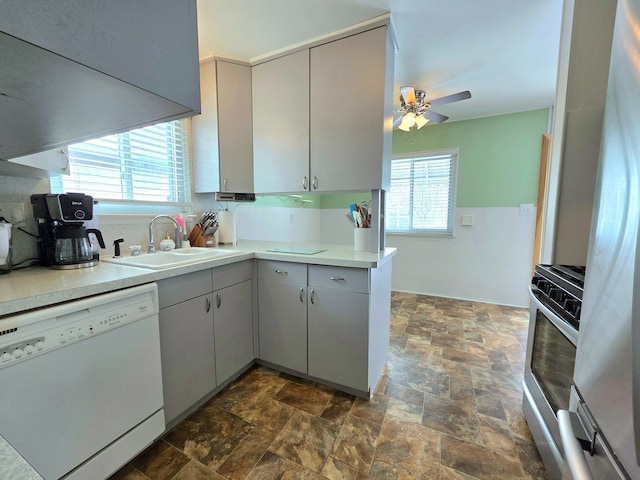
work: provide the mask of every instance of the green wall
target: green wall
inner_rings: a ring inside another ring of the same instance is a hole
[[[404,153],[446,149],[459,147],[456,201],[456,207],[514,207],[524,203],[536,204],[541,140],[541,136],[547,132],[548,120],[548,109],[531,111],[435,125],[428,125],[419,130],[407,133],[399,130],[394,130],[393,143],[393,153]]]
[[[515,207],[525,203],[536,204],[541,138],[547,131],[549,109],[531,111],[427,126],[409,133],[398,130],[393,131],[393,154],[459,148],[456,197],[456,207]],[[286,196],[258,196],[255,205],[329,209],[346,208],[352,203],[371,199],[366,193],[345,194],[305,195],[300,199]],[[301,199],[312,200],[303,203]]]

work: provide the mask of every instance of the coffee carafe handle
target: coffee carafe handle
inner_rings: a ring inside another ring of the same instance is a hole
[[[87,234],[91,233],[95,234],[99,244],[102,249],[106,248],[102,235],[100,230],[96,229],[86,229]]]

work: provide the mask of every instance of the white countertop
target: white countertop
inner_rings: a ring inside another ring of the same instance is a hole
[[[102,262],[93,267],[70,270],[54,270],[47,267],[34,267],[13,271],[6,275],[0,276],[0,316],[7,315],[23,311],[155,281],[174,276],[254,258],[277,260],[301,263],[359,268],[376,268],[391,259],[396,253],[396,248],[387,248],[379,253],[357,252],[350,246],[322,244],[298,244],[294,245],[282,242],[241,241],[236,246],[224,246],[240,252],[225,257],[208,260],[199,263],[159,270],[153,270]],[[311,249],[321,249],[326,250],[312,255],[272,252],[267,250],[292,246]]]

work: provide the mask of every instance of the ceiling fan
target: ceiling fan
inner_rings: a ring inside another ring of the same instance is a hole
[[[446,121],[449,117],[438,113],[430,109],[430,107],[441,105],[471,98],[471,93],[468,91],[464,91],[427,101],[425,91],[416,89],[410,86],[402,86],[400,89],[401,93],[400,97],[401,107],[397,112],[403,112],[402,116],[395,120],[392,128],[398,128],[408,132],[415,125],[419,129],[428,122],[439,123]]]

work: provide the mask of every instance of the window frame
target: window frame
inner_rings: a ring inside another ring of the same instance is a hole
[[[459,152],[459,147],[447,149],[420,151],[396,154],[392,155],[391,166],[391,171],[393,171],[393,162],[397,160],[427,160],[433,157],[451,156],[450,190],[449,193],[450,205],[448,206],[447,225],[447,229],[421,229],[413,228],[405,230],[395,230],[390,227],[385,219],[385,230],[387,234],[392,235],[421,236],[446,237],[451,237],[455,236],[455,219],[456,197],[458,174]],[[389,209],[390,191],[386,193],[386,208]],[[410,199],[410,211],[413,200],[414,199]],[[412,188],[410,188],[411,196],[413,193]],[[389,212],[385,212],[386,218]]]
[[[184,178],[184,201],[177,202],[102,198],[80,187],[72,191],[82,191],[99,202],[99,214],[122,215],[177,214],[183,212],[190,212],[192,208],[192,201],[193,191],[191,174],[192,168],[192,136],[191,117],[178,119],[138,128],[105,136],[106,137],[117,135],[119,139],[119,146],[121,150],[120,159],[121,169],[132,169],[132,164],[128,163],[126,156],[122,156],[122,146],[130,141],[131,133],[147,127],[183,121],[186,132],[186,156],[182,167]],[[63,176],[51,177],[51,193],[63,193],[68,190],[64,187],[64,180]],[[121,187],[126,188],[129,182],[121,176]],[[74,145],[69,145],[70,150]]]

